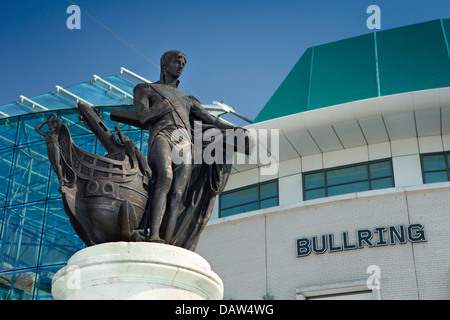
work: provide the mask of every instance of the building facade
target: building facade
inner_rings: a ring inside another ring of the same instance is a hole
[[[248,163],[235,166],[225,191],[215,209],[215,217],[203,233],[197,252],[205,257],[225,283],[225,299],[450,299],[449,205],[450,201],[449,163],[450,137],[450,20],[438,20],[365,35],[307,49],[249,128],[278,130],[279,152],[273,152],[273,145],[258,145],[272,151],[277,172],[269,175],[263,173],[264,166]]]
[[[210,262],[212,268],[224,281],[226,299],[450,299],[450,219],[450,20],[442,19],[342,40],[307,49],[249,128],[256,134],[258,157],[234,164],[225,192],[217,198],[210,222],[202,234],[196,251]],[[98,107],[109,128],[117,124],[109,121],[111,107],[132,108],[132,88],[144,79],[128,71],[134,82],[122,74],[92,81],[30,99],[23,97],[16,103],[0,107],[3,117],[0,121],[0,299],[51,299],[50,289],[51,279],[73,253],[85,247],[72,228],[63,210],[57,182],[47,157],[45,140],[33,130],[51,112],[56,113],[70,129],[75,143],[87,151],[103,154],[102,146],[78,119],[75,105],[80,98]],[[121,124],[121,130],[145,153],[148,132]],[[220,104],[215,103],[209,110],[217,115],[223,114]]]

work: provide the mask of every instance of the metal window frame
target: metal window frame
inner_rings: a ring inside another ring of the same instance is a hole
[[[260,209],[260,205],[261,201],[266,200],[277,198],[277,207],[279,204],[279,184],[278,179],[273,179],[267,181],[261,182],[230,190],[222,193],[219,197],[219,202],[218,211],[219,209],[218,215],[220,219],[224,217],[220,215],[222,211],[238,207],[249,204],[256,203],[258,204],[258,210]],[[236,192],[252,188],[257,187],[257,196],[258,196],[257,200],[243,203],[223,208],[222,207],[222,195],[230,194]],[[272,183],[274,182],[276,183],[276,195],[268,197],[261,198],[261,186]]]
[[[368,190],[372,190],[372,181],[381,180],[381,179],[390,178],[392,179],[393,186],[395,186],[394,171],[392,163],[392,158],[386,158],[382,159],[351,164],[347,165],[328,168],[311,171],[302,173],[302,194],[304,200],[313,200],[311,199],[306,199],[306,192],[309,191],[323,189],[325,190],[325,196],[320,198],[324,198],[329,197],[328,192],[328,187],[333,187],[347,185],[362,182],[368,182],[369,186]],[[362,179],[349,182],[346,183],[328,184],[327,172],[331,171],[349,168],[365,165],[367,172],[367,179]],[[371,178],[370,169],[370,164],[381,163],[382,162],[389,162],[391,170],[391,175],[382,176],[374,178]],[[306,188],[305,183],[305,176],[312,174],[316,174],[318,173],[324,173],[324,182],[323,186],[312,188]]]
[[[449,161],[450,151],[444,151],[440,152],[435,152],[420,154],[420,158],[422,175],[422,180],[423,184],[433,183],[435,182],[429,182],[427,183],[425,179],[425,175],[426,173],[439,172],[446,172],[447,174],[447,181],[450,181],[450,172]],[[429,156],[435,156],[438,155],[444,155],[445,167],[445,169],[427,170],[426,169],[425,171],[423,158]]]

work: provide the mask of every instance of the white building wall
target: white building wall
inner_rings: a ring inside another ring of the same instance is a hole
[[[262,299],[261,293],[266,292],[266,273],[265,262],[266,258],[265,241],[265,216],[258,216],[251,219],[214,225],[209,226],[203,231],[200,242],[196,251],[210,262],[213,271],[219,275],[226,284],[227,288],[224,293],[224,299]]]
[[[302,174],[296,174],[288,176],[279,178],[278,182],[279,184],[279,205],[285,205],[298,202],[303,201],[302,182]]]
[[[381,274],[381,299],[450,299],[450,225],[448,221],[450,202],[450,183],[422,185],[420,153],[435,152],[450,150],[450,138],[444,135],[407,139],[371,144],[365,146],[295,158],[280,163],[277,176],[279,183],[279,206],[219,219],[217,201],[210,223],[203,232],[196,251],[210,262],[214,271],[225,281],[225,299],[260,299],[269,292],[277,299],[296,299],[296,293],[299,289],[309,287],[334,288],[346,283],[364,283],[369,275],[366,271],[370,265],[380,266]],[[302,172],[380,159],[392,158],[395,183],[395,188],[362,192],[306,201],[302,199]],[[308,257],[296,257],[296,239],[333,233],[337,242],[342,244],[341,233],[347,230],[352,244],[356,241],[356,229],[383,227],[402,224],[406,226],[411,223],[421,223],[425,226],[428,242],[399,244],[316,255],[312,252]],[[268,180],[256,168],[230,176],[226,191]]]
[[[420,157],[417,153],[416,155],[400,156],[392,158],[393,167],[394,173],[395,186],[401,187],[402,186],[411,186],[418,185],[422,184],[422,177],[421,168]]]
[[[297,258],[295,254],[295,239],[317,235],[333,233],[336,240],[340,239],[341,232],[348,231],[352,243],[355,243],[355,231],[360,228],[370,228],[386,225],[386,215],[395,213],[394,217],[390,217],[391,224],[397,224],[405,223],[405,201],[396,196],[388,199],[384,198],[343,200],[296,210],[283,214],[278,214],[267,217],[267,231],[269,283],[269,291],[278,299],[293,299],[298,287],[339,283],[349,281],[355,281],[367,278],[366,270],[369,265],[378,265],[381,270],[382,279],[394,270],[402,270],[402,277],[396,276],[394,281],[390,280],[386,290],[390,287],[396,287],[403,277],[410,278],[414,275],[411,257],[411,249],[407,246],[380,248],[367,248],[343,252],[327,253],[320,255],[311,254],[307,257]],[[406,289],[409,293],[409,297],[414,298],[415,289],[408,280]],[[382,291],[383,298],[389,297],[388,292]]]
[[[209,261],[214,271],[223,279],[225,286],[225,299],[260,299],[269,292],[277,299],[296,299],[296,293],[299,288],[319,286],[332,288],[348,282],[364,283],[370,274],[366,273],[368,266],[377,265],[381,272],[381,299],[450,299],[450,255],[448,217],[450,205],[450,182],[417,187],[386,189],[305,201],[292,206],[287,205],[229,217],[223,221],[217,220],[204,230],[196,251]],[[350,242],[356,243],[356,229],[406,225],[419,222],[424,225],[428,242],[399,244],[330,253],[317,254],[313,253],[305,257],[296,257],[296,239],[333,233],[338,244],[342,243],[341,232],[348,231]]]

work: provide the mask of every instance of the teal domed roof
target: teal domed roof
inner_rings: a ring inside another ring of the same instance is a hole
[[[445,87],[450,87],[450,19],[441,19],[368,34],[308,48],[304,53],[253,122],[259,122],[293,114],[359,100],[407,92]]]

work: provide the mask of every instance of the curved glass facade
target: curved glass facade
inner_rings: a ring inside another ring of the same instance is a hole
[[[92,132],[79,122],[77,109],[66,109],[62,110],[35,113],[0,119],[0,285],[0,300],[53,299],[51,293],[51,280],[54,274],[66,264],[68,259],[77,251],[85,247],[73,229],[63,208],[62,200],[58,190],[59,184],[48,159],[45,141],[34,129],[40,123],[46,121],[47,115],[52,112],[57,114],[69,129],[76,144],[87,151],[102,155],[106,153]],[[118,124],[122,131],[146,154],[148,132],[126,125]],[[101,114],[107,126],[112,130],[117,123],[110,120],[109,115],[112,107],[100,107]]]

